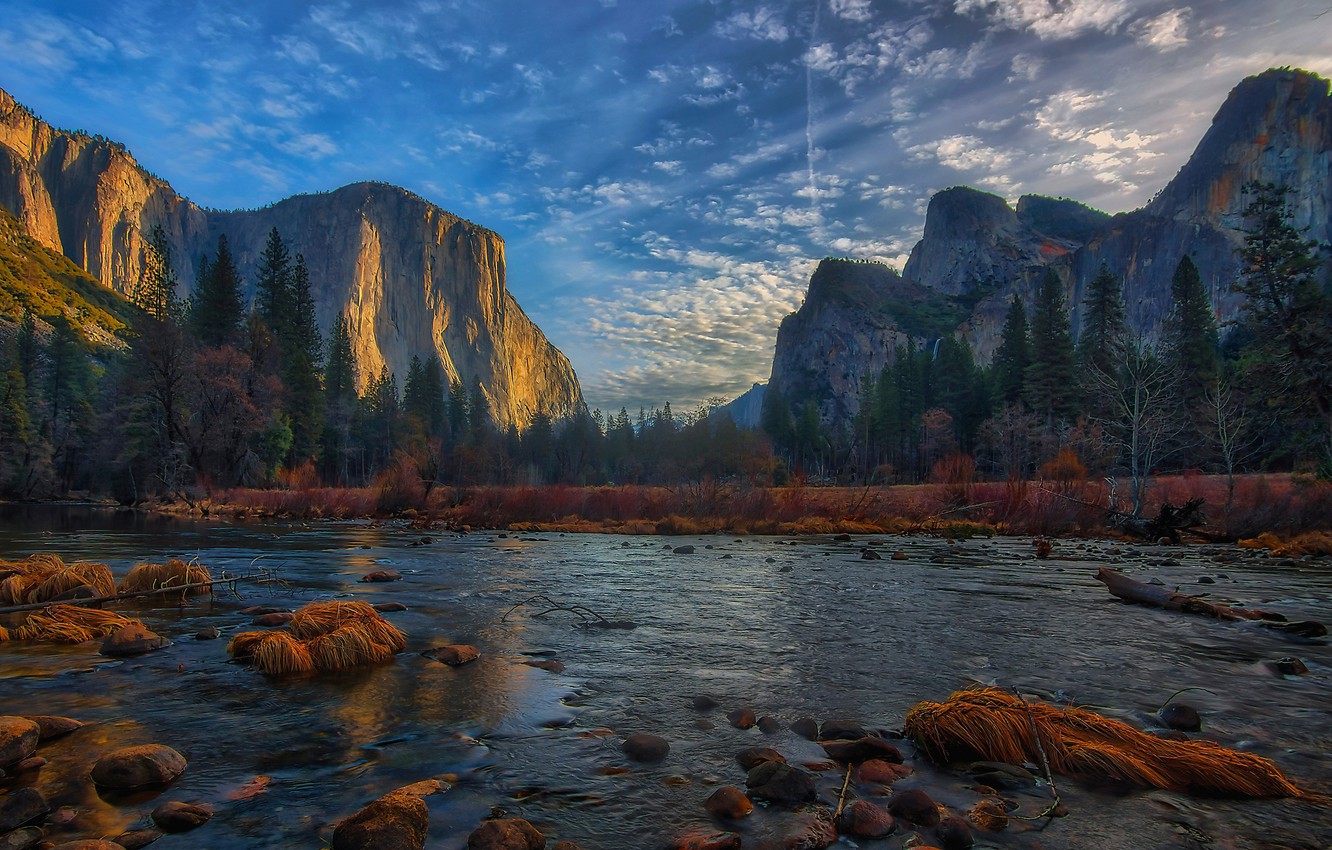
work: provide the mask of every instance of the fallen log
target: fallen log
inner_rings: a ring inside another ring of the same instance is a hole
[[[132,598],[171,593],[180,593],[187,590],[224,584],[234,584],[244,581],[263,581],[270,577],[266,574],[240,576],[227,576],[206,581],[164,586],[150,589],[77,599],[67,599],[0,607],[0,614],[5,614],[41,610],[57,605],[74,605],[80,607],[88,607]]]
[[[1270,612],[1215,604],[1199,597],[1173,591],[1164,587],[1145,584],[1107,567],[1101,567],[1094,578],[1104,584],[1112,595],[1125,601],[1173,611],[1181,611],[1228,621],[1249,621],[1266,628],[1306,638],[1322,637],[1328,633],[1324,624],[1311,621],[1287,622],[1283,616]]]

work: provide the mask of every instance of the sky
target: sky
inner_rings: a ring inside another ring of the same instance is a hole
[[[928,198],[949,185],[972,185],[1014,200],[1027,193],[1074,198],[1112,213],[1140,207],[1183,165],[1230,89],[1246,76],[1287,64],[1332,77],[1332,0],[760,0],[410,0],[298,2],[287,0],[0,0],[0,85],[50,123],[123,141],[141,164],[201,206],[239,209],[366,179],[395,183],[506,238],[509,287],[525,310],[573,362],[590,406],[611,411],[670,403],[679,412],[709,397],[733,397],[768,377],[778,322],[799,306],[817,260],[828,255],[880,260],[900,269],[922,230]]]

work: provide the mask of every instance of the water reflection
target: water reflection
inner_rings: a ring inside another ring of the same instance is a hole
[[[858,718],[870,726],[896,728],[910,705],[980,680],[1060,695],[1138,721],[1181,687],[1207,688],[1190,694],[1215,738],[1272,757],[1300,779],[1332,782],[1331,658],[1325,645],[1291,645],[1261,630],[1120,605],[1090,578],[1096,565],[1116,560],[1106,545],[1060,547],[1083,560],[1032,561],[1028,541],[971,542],[960,555],[931,539],[892,540],[908,561],[862,561],[863,541],[699,538],[694,555],[673,555],[658,538],[469,535],[419,547],[420,532],[358,523],[313,526],[182,521],[116,511],[2,507],[0,511],[0,557],[43,551],[106,561],[120,577],[137,560],[187,552],[212,568],[243,572],[257,556],[278,569],[285,586],[242,586],[246,598],[198,599],[183,607],[141,602],[126,611],[177,642],[168,651],[110,664],[91,645],[67,648],[4,645],[0,712],[68,714],[94,725],[41,749],[50,762],[35,781],[45,794],[79,814],[56,835],[112,834],[146,814],[155,802],[102,801],[86,784],[87,771],[99,752],[148,741],[173,745],[191,761],[169,798],[210,803],[220,812],[195,838],[212,849],[314,845],[332,822],[394,787],[438,775],[458,782],[448,794],[431,798],[430,847],[455,848],[494,805],[532,820],[553,838],[570,837],[589,849],[653,846],[691,826],[711,826],[701,804],[716,784],[743,781],[732,757],[743,746],[774,745],[794,760],[821,759],[821,751],[786,731],[772,736],[733,730],[720,714],[744,705],[787,722],[801,716]],[[1199,802],[1158,792],[1111,795],[1070,784],[1064,795],[1074,816],[1039,834],[1021,829],[986,837],[992,845],[1041,848],[1181,846],[1188,828],[1227,838],[1232,847],[1262,847],[1276,836],[1289,844],[1332,845],[1332,830],[1299,804]],[[390,664],[340,675],[272,681],[226,659],[225,638],[250,626],[238,609],[253,604],[297,605],[330,597],[404,602],[410,610],[388,616],[409,635],[409,650]],[[1332,620],[1329,574],[1275,569],[1260,559],[1219,567],[1198,550],[1170,550],[1177,566],[1147,567],[1162,555],[1143,548],[1143,557],[1116,564],[1182,587],[1222,571],[1215,594],[1281,609],[1294,618]],[[634,631],[580,630],[570,615],[509,608],[536,593],[638,624]],[[660,766],[629,765],[617,749],[622,736],[640,730],[671,739],[671,756]],[[477,663],[454,669],[417,654],[442,643],[472,643],[483,651]],[[925,776],[946,802],[965,805],[975,799],[956,776]],[[1259,662],[1297,653],[1311,670],[1300,678],[1276,678]],[[704,692],[722,701],[715,728],[701,728],[688,701]],[[761,812],[747,826],[747,847],[778,828],[775,815]],[[402,582],[365,585],[358,577],[384,567],[404,574]],[[568,665],[562,675],[524,665],[534,653]],[[191,638],[206,625],[224,631],[219,642]]]

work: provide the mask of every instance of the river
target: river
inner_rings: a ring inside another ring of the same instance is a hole
[[[365,523],[277,524],[192,521],[103,509],[0,506],[0,558],[41,552],[108,563],[118,579],[137,561],[194,556],[215,573],[269,568],[282,581],[179,604],[142,602],[117,606],[176,643],[165,650],[122,661],[102,658],[95,643],[66,647],[0,644],[0,714],[61,714],[91,725],[40,748],[49,763],[32,781],[64,815],[60,836],[117,835],[166,799],[210,804],[218,814],[198,831],[161,839],[153,847],[219,849],[325,847],[333,823],[396,786],[444,775],[454,787],[430,798],[429,847],[459,850],[474,827],[495,809],[529,819],[551,839],[570,838],[587,850],[663,847],[690,827],[718,830],[701,805],[717,784],[744,784],[734,753],[747,746],[773,746],[794,762],[821,759],[819,747],[786,730],[770,735],[731,728],[724,713],[742,706],[781,720],[851,718],[881,729],[898,729],[909,706],[980,682],[1075,702],[1142,726],[1173,693],[1202,711],[1206,737],[1271,758],[1296,782],[1325,791],[1332,786],[1332,650],[1324,643],[1292,643],[1266,630],[1121,604],[1092,578],[1098,565],[1306,619],[1332,622],[1332,563],[1283,564],[1231,547],[1136,546],[1108,541],[1057,541],[1049,559],[1036,560],[1030,539],[971,540],[953,545],[936,538],[641,537],[477,532],[455,535]],[[977,833],[977,847],[1074,848],[1332,848],[1332,817],[1310,803],[1200,799],[1161,791],[1109,789],[1062,779],[1058,784],[1069,813],[1040,830],[1018,821],[1004,833]],[[408,650],[388,664],[343,675],[272,680],[228,659],[225,637],[251,627],[238,609],[259,603],[290,606],[330,597],[403,602],[410,610],[385,615],[409,636]],[[176,748],[190,760],[185,774],[161,795],[103,800],[85,777],[98,752],[154,741]],[[963,810],[977,799],[964,774],[930,769],[917,759],[918,774],[898,784],[925,786],[942,802]],[[637,624],[633,630],[582,629],[570,614],[517,604],[536,594]],[[663,735],[672,745],[665,761],[647,766],[626,762],[618,743],[634,731]],[[479,647],[480,660],[454,669],[418,654],[445,642]],[[782,815],[764,810],[738,825],[748,846],[761,846]],[[1263,665],[1285,655],[1303,659],[1308,674],[1281,677]],[[832,770],[819,777],[823,799],[836,801],[842,774]],[[403,573],[400,583],[360,583],[359,577],[382,568]],[[716,697],[721,708],[702,715],[690,703],[700,693]],[[1024,812],[1040,811],[1047,789],[1018,798]],[[858,846],[900,848],[903,832]],[[557,659],[566,669],[555,674],[522,662]],[[193,640],[208,625],[222,629],[223,640]],[[883,553],[883,561],[860,558],[866,547]]]

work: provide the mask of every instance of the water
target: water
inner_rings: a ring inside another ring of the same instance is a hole
[[[177,642],[169,649],[122,662],[103,659],[94,644],[72,647],[0,645],[0,713],[65,714],[93,724],[40,750],[51,762],[32,780],[68,820],[56,837],[116,835],[166,799],[212,804],[219,814],[200,831],[161,839],[154,847],[222,849],[324,846],[336,821],[397,786],[442,775],[456,784],[430,798],[429,848],[462,848],[471,829],[495,809],[532,820],[550,839],[571,838],[588,850],[662,847],[690,828],[718,830],[701,805],[717,784],[744,784],[733,755],[745,746],[775,746],[792,762],[821,760],[821,750],[788,731],[769,736],[728,726],[725,711],[744,706],[783,720],[853,718],[875,728],[897,729],[910,705],[980,681],[1068,699],[1139,724],[1178,689],[1205,688],[1178,697],[1201,708],[1208,737],[1275,759],[1297,781],[1325,790],[1332,786],[1332,653],[1325,644],[1294,644],[1259,628],[1122,605],[1091,577],[1105,563],[1184,589],[1281,611],[1292,619],[1332,620],[1332,572],[1326,563],[1283,568],[1255,556],[1218,564],[1209,548],[1114,547],[1110,542],[1060,541],[1049,561],[1035,561],[1029,540],[968,541],[957,551],[933,538],[681,538],[475,533],[414,547],[424,532],[365,523],[241,525],[186,521],[104,510],[8,508],[0,516],[0,558],[42,551],[107,562],[119,578],[137,561],[194,555],[214,571],[245,573],[258,558],[285,582],[178,605],[148,602],[118,607]],[[1305,803],[1218,801],[1153,791],[1094,788],[1065,779],[1058,784],[1070,814],[1040,831],[1020,822],[1004,833],[977,833],[978,846],[1037,848],[1325,848],[1332,845],[1328,811]],[[225,637],[250,627],[238,609],[255,604],[298,605],[331,597],[404,602],[411,610],[386,616],[409,635],[408,650],[392,663],[343,675],[274,681],[227,660]],[[85,779],[99,752],[149,741],[171,745],[190,759],[185,775],[161,795],[102,800]],[[962,774],[925,768],[898,786],[921,785],[945,803],[964,809],[977,799]],[[634,631],[580,629],[572,615],[517,604],[536,594],[638,624]],[[666,736],[673,749],[660,765],[633,765],[618,750],[623,736],[640,731]],[[479,661],[455,670],[417,654],[442,643],[471,643],[483,652]],[[787,816],[761,810],[739,825],[748,847],[763,847]],[[1289,654],[1304,659],[1307,676],[1278,678],[1261,664]],[[822,797],[835,803],[843,776],[836,769],[819,775]],[[360,575],[389,567],[406,577],[392,584],[357,583]],[[722,708],[704,716],[689,706],[699,693],[717,697]],[[1032,814],[1045,806],[1044,790],[1015,798]],[[546,657],[568,665],[557,675],[522,663]],[[869,540],[879,540],[885,561],[859,559]],[[222,629],[223,641],[192,639],[206,625]],[[900,833],[865,847],[902,848]],[[673,555],[666,545],[694,544],[694,555]],[[1204,587],[1198,576],[1226,576]]]

